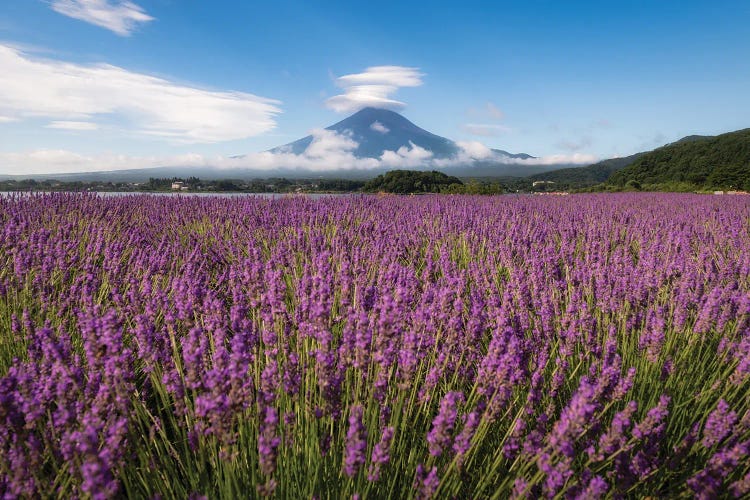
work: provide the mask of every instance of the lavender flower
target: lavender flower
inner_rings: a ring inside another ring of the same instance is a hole
[[[264,412],[263,420],[261,421],[260,432],[258,439],[258,450],[260,469],[262,474],[269,476],[275,472],[276,466],[277,449],[282,440],[276,435],[276,427],[278,424],[278,412],[274,407],[266,406]]]
[[[704,447],[710,448],[717,444],[731,432],[732,428],[738,419],[736,412],[730,410],[729,405],[723,399],[718,402],[717,407],[708,417],[703,432],[703,438],[701,442]]]
[[[371,459],[371,465],[368,474],[368,480],[372,482],[378,481],[382,465],[387,464],[390,459],[390,452],[391,442],[395,431],[393,427],[386,427],[383,431],[380,440],[373,449]]]
[[[416,472],[416,477],[414,487],[417,493],[416,497],[419,499],[428,499],[433,497],[437,491],[440,483],[437,473],[437,467],[433,467],[428,471],[422,464],[418,464]]]
[[[356,405],[351,408],[348,420],[349,425],[346,438],[346,447],[344,455],[344,472],[350,477],[354,476],[365,462],[365,453],[367,446],[367,432],[362,422],[363,413],[363,409],[361,405]]]
[[[439,412],[432,423],[432,427],[427,436],[429,451],[432,456],[440,456],[444,448],[447,448],[450,444],[457,414],[457,404],[463,401],[463,394],[459,392],[450,392],[446,394],[441,402]]]

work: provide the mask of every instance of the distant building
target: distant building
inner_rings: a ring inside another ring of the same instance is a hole
[[[183,182],[173,182],[171,186],[171,189],[174,190],[183,190],[183,188],[187,188],[185,187]]]
[[[180,189],[180,191],[188,191],[189,189],[189,187],[187,186],[182,186]]]
[[[546,185],[555,184],[555,182],[553,181],[534,181],[532,185],[532,187],[535,187],[539,185]]]
[[[714,191],[713,195],[724,195],[724,191]]]

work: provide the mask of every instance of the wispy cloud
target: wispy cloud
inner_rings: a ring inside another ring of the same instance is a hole
[[[396,100],[391,97],[399,88],[421,86],[423,75],[418,68],[398,66],[376,66],[367,68],[364,72],[342,76],[336,79],[336,85],[344,90],[344,94],[337,95],[326,100],[326,106],[337,112],[349,113],[369,106],[395,110],[403,109],[406,105],[402,102]]]
[[[461,127],[464,131],[475,136],[490,137],[496,137],[512,131],[510,127],[496,123],[503,120],[505,116],[504,112],[492,102],[488,101],[480,107],[472,107],[467,110],[467,114],[469,118],[476,121],[469,123],[464,123]]]
[[[490,120],[499,121],[504,119],[505,114],[495,103],[488,101],[481,106],[468,108],[467,114],[471,119],[478,120]]]
[[[587,148],[591,146],[593,142],[592,138],[588,136],[584,136],[576,140],[564,140],[557,143],[557,146],[561,149],[572,152],[580,151]]]
[[[503,111],[498,108],[495,104],[491,102],[487,102],[485,105],[485,110],[488,115],[492,118],[499,120],[503,119],[505,115]]]
[[[96,123],[80,121],[54,121],[46,126],[46,128],[75,131],[91,131],[100,129]]]
[[[473,135],[488,137],[496,137],[506,133],[510,132],[510,128],[502,125],[492,124],[485,124],[469,123],[462,126],[463,130]]]
[[[124,0],[53,0],[51,4],[52,9],[63,15],[105,28],[121,36],[130,36],[140,25],[155,20],[152,16],[148,15],[143,8],[132,2]]]
[[[275,115],[280,113],[279,102],[242,92],[211,91],[184,85],[106,64],[83,65],[51,60],[33,59],[16,48],[0,43],[0,115],[8,119],[47,118],[59,123],[72,122],[96,123],[97,118],[118,118],[128,123],[129,131],[178,143],[208,143],[242,139],[263,133],[275,127]]]

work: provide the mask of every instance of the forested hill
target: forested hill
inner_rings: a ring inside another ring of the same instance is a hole
[[[528,179],[532,181],[547,181],[554,182],[558,188],[581,187],[590,186],[604,182],[615,172],[633,163],[641,156],[646,153],[637,153],[627,157],[607,159],[594,164],[583,167],[566,168],[529,176]]]
[[[450,176],[440,172],[432,171],[394,170],[379,176],[366,183],[363,189],[366,192],[385,192],[402,194],[413,193],[433,193],[444,192],[451,186],[455,187],[463,186],[463,182],[456,177]]]
[[[612,174],[607,181],[608,185],[616,186],[635,185],[647,189],[667,190],[679,186],[690,186],[706,189],[739,189],[750,190],[750,128],[713,137],[690,136],[689,140],[682,140],[665,146],[644,154],[630,165]]]

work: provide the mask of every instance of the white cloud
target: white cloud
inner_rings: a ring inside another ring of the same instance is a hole
[[[380,158],[380,166],[385,167],[423,167],[429,165],[429,160],[433,157],[433,153],[409,141],[409,147],[403,146],[396,151],[384,151]]]
[[[0,123],[9,123],[17,121],[17,119],[5,116],[0,116]]]
[[[423,74],[417,68],[398,66],[376,66],[367,68],[364,72],[342,76],[336,79],[336,84],[345,93],[329,98],[325,104],[331,109],[337,112],[348,113],[367,107],[375,107],[396,110],[405,108],[405,103],[390,98],[400,87],[414,87],[421,86]]]
[[[99,126],[96,124],[91,122],[77,121],[54,121],[46,126],[46,128],[75,131],[87,131],[98,130]]]
[[[557,146],[561,149],[572,152],[576,152],[590,147],[593,141],[590,137],[585,136],[576,141],[566,140],[558,142]]]
[[[358,143],[352,139],[349,135],[336,133],[338,132],[323,129],[314,129],[311,134],[313,138],[310,144],[305,150],[304,155],[310,158],[320,159],[324,160],[343,153],[344,154],[350,153],[358,147]]]
[[[491,102],[487,102],[485,105],[485,111],[490,117],[495,119],[500,120],[504,118],[504,112],[498,108],[495,104]]]
[[[353,154],[359,145],[349,134],[322,129],[316,129],[311,132],[313,138],[310,144],[303,153],[298,155],[286,150],[274,152],[267,151],[229,159],[213,159],[207,166],[217,166],[221,168],[252,168],[260,171],[276,169],[295,169],[306,170],[311,172],[350,169],[373,169],[380,166],[380,160],[372,158],[358,158]]]
[[[375,66],[367,68],[363,73],[346,75],[338,78],[337,81],[341,88],[347,88],[359,85],[386,85],[400,87],[415,87],[423,85],[422,78],[423,74],[419,72],[419,68],[396,66]]]
[[[538,158],[531,158],[519,161],[519,163],[531,165],[565,165],[569,164],[580,165],[588,165],[598,161],[598,157],[594,155],[588,154],[576,153],[567,155],[563,154],[551,155]]]
[[[462,152],[472,159],[481,160],[488,159],[496,154],[488,147],[482,143],[477,141],[468,141],[466,142],[460,141],[456,143],[462,150]]]
[[[371,124],[369,128],[374,131],[378,132],[382,134],[387,134],[390,130],[390,129],[381,123],[377,121],[376,121]]]
[[[106,64],[84,65],[31,58],[16,48],[0,43],[0,115],[11,119],[46,118],[58,121],[94,121],[97,117],[115,116],[129,123],[135,132],[180,143],[208,143],[242,139],[260,134],[275,128],[274,116],[280,112],[277,101],[241,92],[210,91],[184,85]]]
[[[435,159],[431,152],[412,143],[395,151],[385,151],[380,158],[358,158],[353,155],[358,144],[348,135],[320,129],[312,132],[313,140],[305,152],[298,155],[288,152],[264,152],[246,155],[241,157],[207,156],[199,154],[188,154],[172,156],[131,156],[111,154],[83,155],[63,150],[44,150],[21,153],[0,153],[0,174],[21,175],[88,172],[159,167],[163,166],[198,167],[211,167],[223,169],[253,169],[260,175],[275,169],[296,169],[312,172],[356,169],[363,170],[402,168],[431,169],[470,164],[475,161],[495,161],[499,163],[527,165],[548,165],[591,164],[598,160],[595,156],[582,154],[558,155],[520,160],[501,155],[479,142],[459,142],[461,151],[450,159]]]
[[[480,107],[471,107],[467,110],[467,114],[474,119],[491,120],[500,121],[505,117],[505,113],[491,101],[488,101]]]
[[[505,133],[510,132],[510,128],[502,125],[492,124],[485,124],[469,123],[462,126],[463,130],[473,135],[488,137],[494,137],[499,136]]]
[[[105,28],[121,36],[129,36],[140,25],[154,20],[154,18],[146,13],[143,8],[132,2],[124,0],[53,0],[51,5],[52,9],[63,15]]]
[[[455,143],[459,148],[458,153],[449,158],[441,158],[433,160],[432,165],[439,167],[449,167],[457,165],[467,165],[476,161],[489,160],[493,160],[504,164],[508,158],[493,151],[488,147],[482,143],[477,141],[459,141]]]

